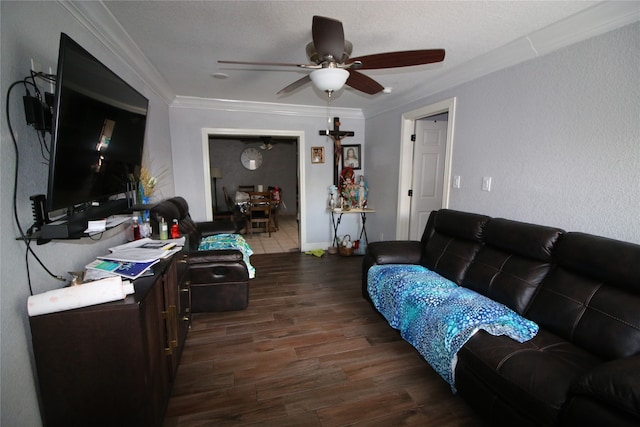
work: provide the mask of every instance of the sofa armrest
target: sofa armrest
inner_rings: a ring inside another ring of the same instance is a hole
[[[422,243],[418,241],[402,240],[396,241],[387,241],[373,242],[368,244],[365,256],[362,265],[362,296],[367,300],[371,301],[367,291],[367,276],[369,268],[374,265],[381,264],[419,264],[422,253]]]
[[[367,254],[375,264],[419,264],[422,253],[422,244],[418,241],[386,241],[382,242],[374,242],[369,244],[367,248]]]
[[[640,420],[640,383],[640,355],[616,360],[599,365],[576,380],[569,391],[574,396],[583,396],[591,399],[610,408],[618,410],[636,417]]]

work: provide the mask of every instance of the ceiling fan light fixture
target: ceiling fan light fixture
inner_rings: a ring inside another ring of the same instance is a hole
[[[310,77],[314,85],[320,90],[327,92],[331,92],[339,90],[343,87],[349,77],[349,73],[347,70],[340,68],[323,68],[311,72]]]

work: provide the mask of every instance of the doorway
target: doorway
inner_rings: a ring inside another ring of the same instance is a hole
[[[416,131],[416,123],[425,118],[443,114],[447,114],[446,133],[444,140],[444,157],[441,162],[436,175],[431,176],[434,197],[430,197],[428,208],[422,207],[423,211],[448,207],[449,201],[451,168],[455,114],[455,97],[402,114],[400,161],[400,171],[396,233],[396,239],[408,239],[419,240],[426,221],[424,212],[420,213],[418,208],[412,213],[412,206],[416,208],[418,201],[413,204],[414,176],[421,177],[429,176],[422,171],[427,166],[424,161],[425,157],[414,158],[415,146],[412,136]],[[419,228],[422,222],[422,229]]]
[[[289,131],[266,129],[245,129],[211,128],[202,130],[203,139],[202,144],[204,171],[210,171],[212,167],[220,169],[220,166],[211,160],[213,149],[210,149],[210,141],[219,139],[234,140],[234,142],[242,141],[241,145],[250,146],[255,145],[257,150],[263,150],[265,162],[261,169],[252,171],[257,176],[269,167],[267,160],[270,153],[278,153],[278,148],[271,149],[263,146],[264,145],[260,138],[271,137],[274,143],[278,140],[286,140],[295,147],[294,160],[288,163],[295,169],[293,181],[281,190],[295,197],[287,197],[286,212],[281,212],[283,217],[287,214],[293,213],[294,221],[288,221],[289,218],[284,218],[283,224],[294,224],[296,228],[286,227],[288,236],[287,241],[296,240],[295,245],[286,244],[286,248],[288,252],[295,246],[299,251],[304,238],[304,232],[305,216],[303,211],[304,203],[304,194],[300,194],[299,189],[304,187],[304,159],[300,157],[304,151],[304,131]],[[213,218],[213,181],[210,176],[205,176],[205,200],[207,208],[207,218]],[[225,172],[224,176],[233,176],[233,170],[243,170],[239,152],[233,162],[225,167],[230,173]],[[258,251],[262,253],[279,252],[278,248],[277,239],[273,238],[262,245],[266,251]],[[263,174],[261,179],[255,182],[250,179],[246,179],[247,182],[237,182],[237,184],[264,184],[265,189],[270,185],[283,185],[278,183],[268,181]],[[223,184],[218,181],[217,193],[221,192]],[[270,245],[274,250],[267,249]],[[219,201],[222,195],[218,194]],[[282,239],[285,233],[283,228]],[[229,191],[235,190],[229,187]],[[284,247],[280,241],[280,246]]]
[[[444,176],[443,172],[445,159],[447,129],[448,125],[448,112],[415,120],[413,163],[413,172],[411,189],[412,193],[409,223],[409,240],[419,240],[424,230],[431,212],[442,207],[442,197]]]

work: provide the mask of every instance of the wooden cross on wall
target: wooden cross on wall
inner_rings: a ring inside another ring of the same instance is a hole
[[[341,140],[346,137],[350,137],[356,134],[352,131],[340,131],[340,124],[339,117],[333,117],[333,130],[329,130],[327,129],[319,131],[319,135],[325,135],[330,137],[334,142],[334,185],[339,186],[339,163],[342,152],[341,145]]]

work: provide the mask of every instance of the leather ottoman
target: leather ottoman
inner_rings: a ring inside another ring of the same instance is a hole
[[[189,257],[187,261],[189,265],[189,284],[192,313],[212,312],[238,310],[247,309],[249,298],[249,274],[241,252],[237,250],[214,250],[207,256]]]

